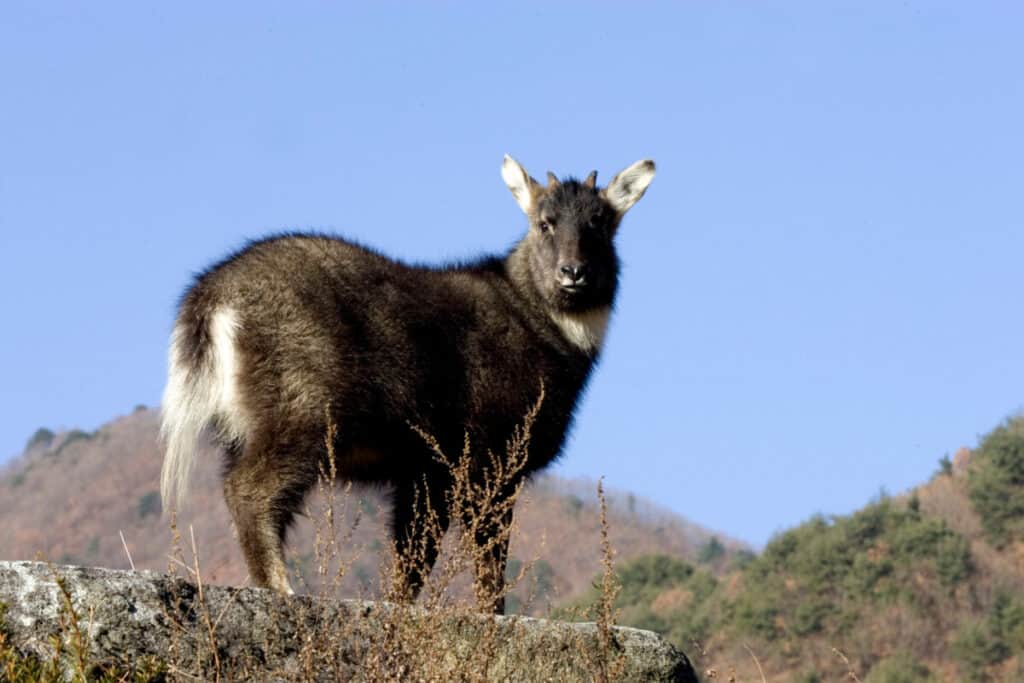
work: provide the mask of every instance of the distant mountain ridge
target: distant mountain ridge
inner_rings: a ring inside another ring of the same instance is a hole
[[[158,411],[140,406],[132,413],[113,420],[92,433],[76,430],[55,433],[42,428],[32,436],[24,453],[0,471],[0,560],[28,560],[39,556],[59,563],[128,568],[128,560],[118,532],[123,533],[136,568],[166,570],[172,534],[161,512],[158,481],[162,454],[158,441]],[[582,595],[599,569],[599,524],[594,483],[543,476],[531,484],[516,511],[518,533],[512,538],[511,567],[538,558],[530,584],[535,595],[530,607],[523,607],[524,595],[509,604],[532,613],[543,613],[549,605]],[[621,561],[657,551],[696,562],[704,550],[709,565],[716,573],[750,552],[743,544],[713,533],[641,498],[612,490],[609,495],[612,541]],[[211,447],[202,445],[186,508],[178,518],[178,529],[187,539],[193,530],[207,582],[240,585],[247,579],[243,561],[231,532],[219,482],[220,455]],[[342,507],[342,529],[359,517],[349,545],[360,551],[342,585],[347,597],[374,597],[378,591],[379,555],[387,540],[386,521],[390,513],[379,489],[352,489]],[[315,583],[313,525],[303,518],[289,536],[289,557],[310,583]],[[310,509],[316,514],[317,500],[313,498]]]

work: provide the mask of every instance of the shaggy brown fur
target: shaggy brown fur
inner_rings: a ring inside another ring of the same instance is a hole
[[[577,403],[595,361],[617,287],[618,265],[613,239],[623,213],[641,197],[654,174],[653,162],[638,162],[618,175],[604,190],[596,188],[593,174],[584,182],[553,179],[543,188],[507,156],[502,175],[531,222],[526,236],[507,256],[430,269],[406,265],[343,239],[315,234],[286,234],[255,242],[199,275],[182,300],[172,339],[163,428],[168,445],[161,482],[167,508],[186,483],[196,437],[201,429],[211,426],[225,453],[224,492],[254,584],[289,591],[282,551],[283,537],[326,457],[325,436],[328,421],[338,426],[334,447],[339,478],[389,484],[393,491],[393,533],[399,552],[422,539],[425,505],[443,515],[450,474],[411,426],[433,436],[445,453],[461,453],[465,434],[474,453],[501,453],[519,420],[534,405],[542,386],[545,398],[533,425],[528,464],[522,477],[547,465],[560,453]],[[437,553],[433,543],[421,567],[408,569],[409,595],[414,597]],[[500,548],[488,573],[500,583],[506,557]]]

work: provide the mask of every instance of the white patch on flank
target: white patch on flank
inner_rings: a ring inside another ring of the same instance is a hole
[[[566,313],[556,312],[552,313],[552,318],[566,339],[582,350],[589,353],[599,351],[603,342],[610,316],[610,308],[606,307],[580,313]]]
[[[181,353],[181,330],[177,325],[172,334],[169,356],[168,383],[163,396],[161,435],[167,447],[161,474],[161,495],[165,509],[179,507],[183,500],[194,458],[196,442],[202,430],[216,417],[220,417],[228,438],[241,439],[246,431],[246,419],[239,406],[237,383],[238,361],[235,345],[235,337],[238,327],[238,314],[230,307],[215,312],[210,323],[211,347],[205,350],[204,360],[199,367],[191,367]]]
[[[643,195],[655,175],[655,163],[650,160],[642,160],[633,164],[615,176],[608,185],[603,192],[606,199],[620,214],[624,213],[636,203]]]
[[[502,166],[502,177],[519,205],[524,212],[528,213],[532,204],[532,196],[529,176],[523,167],[510,156],[505,154]]]

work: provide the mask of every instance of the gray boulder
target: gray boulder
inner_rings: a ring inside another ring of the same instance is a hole
[[[490,617],[457,610],[428,611],[386,603],[281,596],[263,589],[197,585],[165,574],[51,565],[32,562],[0,562],[0,603],[7,605],[3,628],[16,650],[45,662],[58,659],[69,674],[84,666],[111,666],[127,672],[147,667],[172,680],[204,680],[331,681],[335,680],[512,681],[697,681],[687,657],[653,632],[621,627],[612,629],[604,647],[599,628],[593,623],[570,623],[521,617]]]

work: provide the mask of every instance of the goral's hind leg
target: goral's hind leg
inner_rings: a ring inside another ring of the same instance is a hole
[[[285,535],[306,493],[315,481],[315,460],[311,454],[293,454],[279,445],[269,441],[253,440],[245,446],[241,454],[229,467],[224,480],[225,500],[234,521],[236,533],[254,585],[273,589],[284,594],[294,593],[288,581],[283,549]]]

